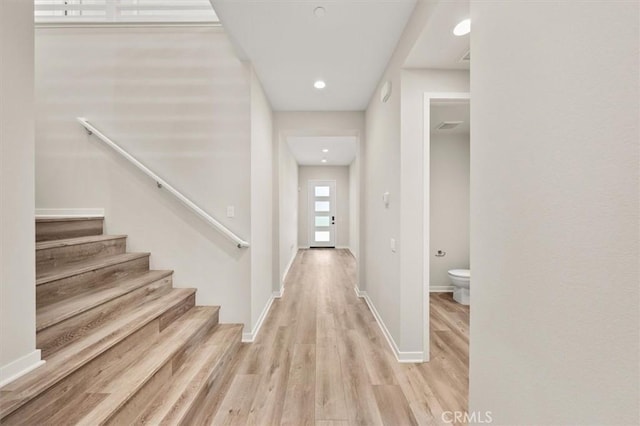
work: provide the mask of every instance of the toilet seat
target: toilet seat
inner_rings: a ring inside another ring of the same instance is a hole
[[[464,269],[453,269],[455,270],[450,270],[449,269],[448,274],[459,278],[470,278],[470,270]]]

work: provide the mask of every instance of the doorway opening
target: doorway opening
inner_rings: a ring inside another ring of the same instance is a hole
[[[423,245],[424,249],[423,276],[423,330],[424,354],[430,354],[432,331],[437,333],[437,324],[432,323],[432,318],[443,319],[441,312],[430,312],[430,293],[434,293],[434,301],[440,306],[448,306],[447,311],[452,312],[450,325],[458,331],[468,358],[470,279],[469,248],[470,142],[470,93],[424,93],[424,190]],[[456,301],[453,297],[454,289],[457,293]]]

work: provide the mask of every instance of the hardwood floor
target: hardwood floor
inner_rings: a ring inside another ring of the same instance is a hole
[[[467,406],[468,382],[468,330],[469,308],[455,303],[449,293],[433,293],[431,299],[431,362],[422,364],[401,364],[397,362],[365,302],[354,294],[356,260],[345,250],[300,250],[288,277],[284,297],[275,301],[255,343],[243,345],[217,396],[208,400],[198,424],[233,425],[392,425],[396,426],[444,424],[442,416],[443,411],[465,411]]]

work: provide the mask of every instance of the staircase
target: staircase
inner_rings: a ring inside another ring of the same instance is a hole
[[[172,271],[149,270],[149,253],[126,253],[126,235],[103,235],[103,218],[36,219],[36,340],[46,364],[0,388],[0,423],[33,425],[172,424],[190,424],[199,414],[199,410],[223,379],[225,371],[240,345],[242,325],[218,324],[219,307],[195,306],[195,289],[172,288]]]

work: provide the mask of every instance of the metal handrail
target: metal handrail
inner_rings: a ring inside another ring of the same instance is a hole
[[[183,204],[205,221],[217,229],[225,236],[236,243],[238,248],[245,248],[251,245],[239,237],[230,230],[199,207],[197,205],[152,171],[121,147],[88,122],[86,118],[78,117],[77,120],[87,131],[90,135],[94,135],[126,159],[151,178],[157,183],[158,188],[164,189],[177,198]]]

